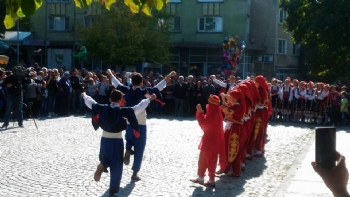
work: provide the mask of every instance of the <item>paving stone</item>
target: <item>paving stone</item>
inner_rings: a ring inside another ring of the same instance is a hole
[[[310,128],[291,123],[284,123],[284,125],[271,124],[268,128],[268,140],[265,157],[255,158],[247,163],[246,170],[239,179],[222,176],[216,178],[217,188],[205,188],[197,184],[190,183],[189,179],[196,177],[199,152],[198,147],[202,133],[196,120],[188,118],[179,120],[173,119],[149,118],[148,125],[147,143],[142,166],[139,174],[142,180],[137,183],[130,183],[130,178],[132,173],[131,166],[124,166],[121,188],[118,196],[132,196],[138,197],[149,196],[178,197],[189,196],[197,197],[217,196],[221,197],[242,196],[273,196],[280,189],[280,185],[293,165],[296,158],[303,150],[313,133]],[[91,125],[91,118],[70,116],[71,117],[41,119],[37,121],[39,129],[37,130],[31,121],[24,121],[25,128],[12,128],[12,122],[7,130],[0,132],[0,178],[0,196],[83,196],[107,196],[109,183],[109,174],[103,173],[101,181],[96,183],[92,178],[98,162],[98,157],[101,134],[101,130],[95,131]]]

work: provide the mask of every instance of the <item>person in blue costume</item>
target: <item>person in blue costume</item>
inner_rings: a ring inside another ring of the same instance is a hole
[[[132,86],[126,86],[119,82],[116,78],[112,73],[109,68],[106,73],[109,75],[113,85],[119,90],[125,94],[126,106],[133,106],[150,95],[151,94],[156,94],[158,98],[162,98],[160,93],[166,86],[166,82],[176,75],[176,72],[173,71],[166,77],[155,86],[146,88],[142,87],[143,83],[143,76],[139,73],[132,73],[131,80]],[[145,150],[147,134],[146,121],[146,109],[138,115],[136,115],[139,125],[140,136],[138,139],[133,133],[133,129],[131,125],[132,124],[128,125],[125,136],[126,144],[126,149],[124,159],[124,164],[127,165],[130,163],[130,155],[134,153],[134,160],[132,168],[133,172],[131,179],[133,181],[139,181],[140,179],[138,175],[139,169],[140,171],[144,150]],[[157,101],[161,102],[160,100]],[[134,148],[134,150],[131,149]]]
[[[118,90],[113,90],[109,98],[110,104],[99,104],[84,92],[82,95],[85,101],[86,106],[92,109],[92,124],[95,130],[101,127],[103,131],[101,139],[99,159],[100,163],[97,167],[94,177],[94,181],[99,181],[101,177],[102,172],[108,172],[106,168],[110,168],[110,177],[109,196],[111,197],[119,191],[123,168],[124,143],[123,140],[122,131],[126,129],[128,122],[134,130],[134,135],[140,138],[139,127],[136,115],[144,111],[149,104],[151,100],[155,99],[157,95],[153,94],[147,99],[141,100],[138,104],[133,107],[122,107],[124,99],[123,98],[124,94]]]

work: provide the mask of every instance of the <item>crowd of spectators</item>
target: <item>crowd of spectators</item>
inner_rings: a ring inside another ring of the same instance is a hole
[[[21,88],[23,91],[23,100],[14,101],[10,100],[12,115],[16,113],[15,108],[20,105],[23,105],[23,111],[24,119],[31,118],[76,115],[83,115],[90,112],[85,106],[81,97],[81,93],[85,92],[99,103],[106,104],[109,102],[108,97],[111,91],[116,88],[112,85],[108,75],[102,71],[91,72],[85,69],[80,70],[74,69],[70,71],[66,70],[65,67],[51,69],[41,67],[36,62],[33,67],[25,68],[25,76],[21,81]],[[211,79],[204,77],[198,77],[190,75],[186,77],[177,74],[171,81],[167,81],[167,87],[161,92],[165,106],[155,101],[151,103],[147,110],[149,114],[154,116],[165,115],[182,116],[180,117],[194,116],[195,112],[195,105],[200,102],[204,107],[207,102],[209,95],[217,93],[220,88],[212,83]],[[9,87],[9,84],[13,85],[14,74],[10,71],[4,69],[0,69],[0,120],[4,118],[6,111],[6,106],[9,101],[13,87]],[[141,73],[144,77],[144,81],[143,86],[148,87],[153,86],[163,80],[163,76],[158,73],[155,74],[151,71],[147,73]],[[116,72],[115,75],[124,85],[131,85],[130,76],[133,72]],[[18,110],[17,113],[22,113]]]
[[[41,67],[36,62],[33,67],[26,68],[26,75],[23,81],[23,107],[24,118],[29,118],[76,115],[83,115],[90,112],[85,106],[81,97],[81,93],[85,91],[90,96],[100,103],[108,103],[108,97],[111,91],[116,88],[112,85],[108,75],[102,71],[92,72],[84,68],[81,70],[73,69],[69,72],[65,67],[50,69]],[[220,80],[221,84],[216,83],[208,76],[191,76],[193,75],[183,76],[179,74],[167,81],[167,85],[162,92],[162,99],[165,104],[164,106],[154,100],[147,109],[148,114],[154,116],[167,115],[179,117],[193,117],[195,114],[195,107],[199,102],[204,110],[210,94],[214,94],[218,95],[223,88],[223,84],[227,84],[226,90],[230,88],[230,84],[234,84],[239,83],[241,79],[239,77],[231,76],[226,80],[223,76],[216,75],[216,79]],[[6,71],[0,68],[0,84],[1,88],[0,95],[0,119],[3,119],[6,111],[6,104],[10,88],[6,85],[10,82],[6,79],[12,75],[11,71]],[[147,87],[154,86],[164,78],[161,74],[150,71],[146,73],[141,73],[144,78],[143,86]],[[113,72],[118,80],[125,85],[131,85],[130,76],[133,72]]]

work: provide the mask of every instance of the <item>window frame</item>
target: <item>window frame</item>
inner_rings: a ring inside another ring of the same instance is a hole
[[[278,54],[283,55],[287,55],[287,47],[288,43],[287,39],[279,38],[278,38],[277,53]],[[280,41],[284,41],[285,42],[285,46],[281,48],[282,50],[280,53]]]
[[[299,50],[301,46],[300,44],[295,44],[293,43],[292,55],[296,56],[300,55]]]
[[[171,32],[177,33],[181,32],[181,17],[179,16],[172,16]],[[177,18],[178,20],[179,25],[178,23],[178,25],[174,25],[176,24],[175,20],[176,21]],[[176,26],[178,26],[178,29],[175,29]]]
[[[224,30],[224,18],[221,16],[198,16],[197,19],[197,32],[202,33],[222,33]],[[221,19],[221,30],[217,31],[216,31],[200,30],[200,19],[202,18],[206,19],[205,20],[204,24],[207,24],[206,20],[208,19],[206,18],[217,18]]]
[[[69,18],[69,16],[63,16],[55,15],[51,15],[53,16],[48,16],[48,30],[51,31],[67,31],[71,30]],[[50,18],[53,18],[53,23],[54,22],[56,21],[54,19],[57,17],[64,18],[64,23],[65,29],[61,30],[58,30],[54,28],[55,24],[53,24],[53,29],[50,29]],[[68,24],[66,24],[66,23],[68,19]]]
[[[283,24],[287,17],[287,12],[283,10],[280,8],[279,7],[278,18],[278,24]],[[283,13],[282,16],[283,15],[281,19],[281,12]]]

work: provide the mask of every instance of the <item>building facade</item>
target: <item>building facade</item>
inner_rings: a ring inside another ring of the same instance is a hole
[[[87,9],[76,8],[73,0],[47,0],[43,2],[42,7],[36,11],[36,14],[31,17],[31,26],[32,40],[23,41],[22,47],[27,47],[30,52],[30,58],[39,63],[50,68],[55,68],[64,67],[69,70],[74,67],[80,67],[83,66],[72,57],[74,53],[80,50],[78,40],[77,41],[76,29],[78,25],[84,25],[88,26],[91,22],[93,15],[99,15],[102,11],[101,5],[94,3]],[[101,61],[94,61],[88,65],[92,69],[101,68]]]
[[[172,53],[173,57],[169,65],[163,65],[161,70],[164,74],[173,69],[186,76],[190,74],[198,76],[222,73],[222,63],[221,58],[223,41],[226,37],[238,35],[240,42],[245,41],[246,48],[241,57],[238,75],[244,78],[251,74],[262,74],[268,78],[277,77],[281,79],[287,76],[296,77],[298,70],[298,45],[293,44],[289,33],[285,33],[285,29],[282,24],[287,15],[280,8],[277,0],[170,0],[167,8],[173,19],[172,27],[173,35],[171,40],[173,44]],[[50,68],[64,66],[68,69],[81,66],[71,55],[77,51],[79,46],[75,29],[80,24],[88,26],[92,22],[93,16],[101,14],[103,10],[100,4],[93,3],[88,9],[81,9],[76,7],[73,0],[46,0],[31,18],[31,38],[22,41],[22,47],[28,51],[28,58]],[[94,69],[102,66],[101,61],[94,61],[88,68]],[[136,70],[136,66],[128,69]]]
[[[237,35],[239,38],[238,43],[244,41],[249,37],[250,21],[250,0],[170,0],[168,7],[168,11],[173,17],[173,36],[172,40],[173,44],[172,52],[173,58],[170,67],[176,70],[182,75],[186,75],[190,74],[198,76],[213,74],[220,74],[222,69],[222,63],[221,59],[222,49],[222,45],[225,37]],[[248,45],[241,59],[240,72],[244,71],[244,67],[251,63],[249,60],[252,49]]]
[[[249,39],[247,45],[253,45],[265,48],[263,50],[252,54],[253,58],[252,63],[248,69],[248,73],[262,74],[270,79],[273,77],[277,77],[278,79],[283,80],[288,76],[292,78],[297,77],[299,69],[298,63],[299,49],[299,45],[293,43],[291,39],[291,34],[286,32],[286,28],[282,25],[287,16],[287,13],[279,8],[279,4],[277,0],[252,0],[251,7],[251,25]]]

